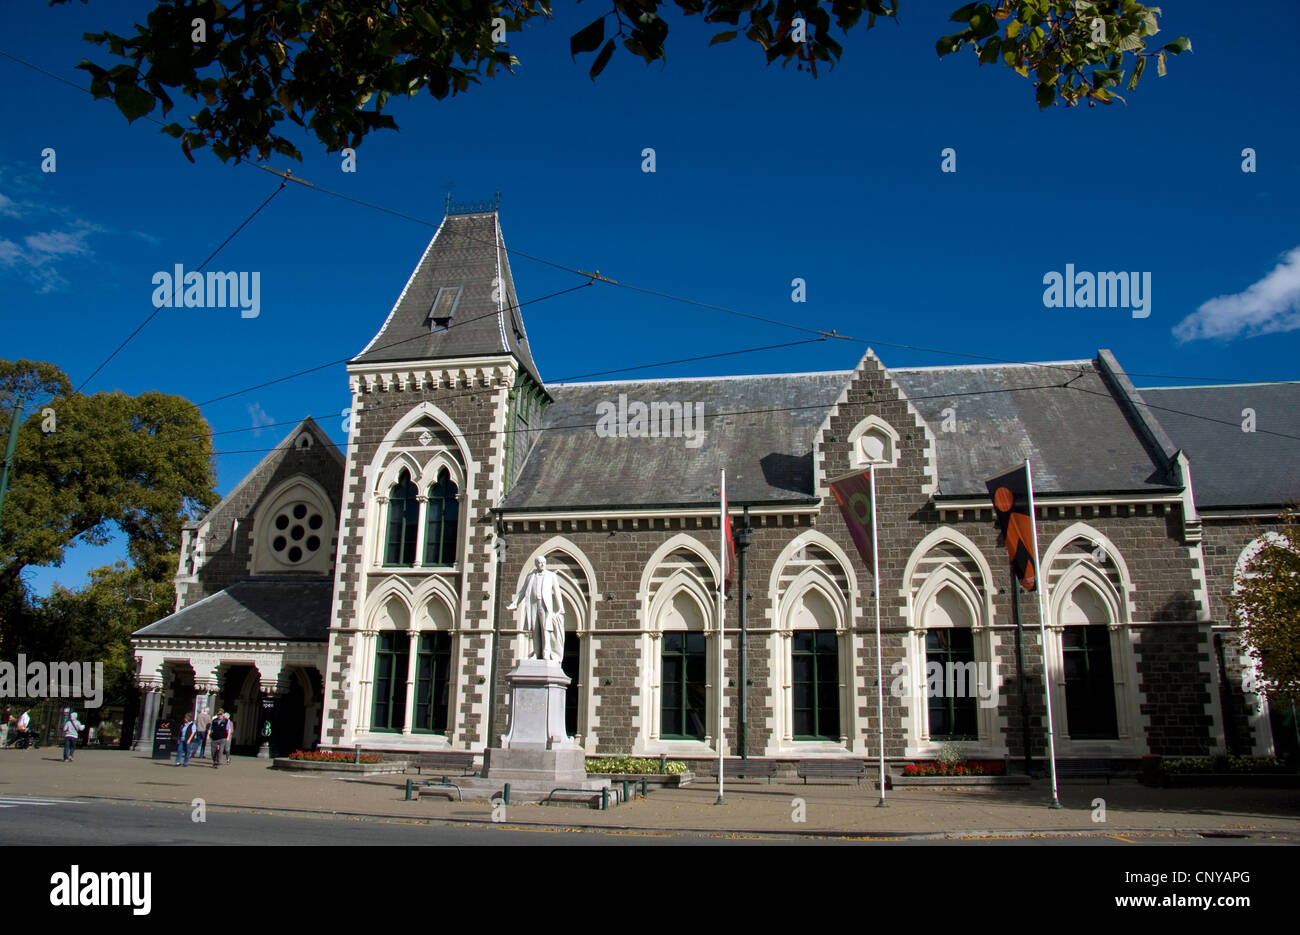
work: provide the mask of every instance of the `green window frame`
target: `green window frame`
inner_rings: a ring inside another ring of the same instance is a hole
[[[943,679],[943,690],[937,695],[928,698],[929,736],[931,740],[950,741],[978,741],[977,697],[975,691],[968,691],[967,697],[952,697],[947,694],[947,676],[950,664],[964,666],[975,662],[974,649],[974,635],[971,629],[964,627],[933,628],[926,632],[926,691],[928,696],[930,667],[937,662]]]
[[[662,634],[661,665],[661,739],[686,739],[703,740],[705,735],[707,695],[707,653],[705,637],[703,631],[667,631]]]
[[[410,638],[408,634],[390,631],[377,634],[375,676],[373,683],[372,730],[398,733],[405,727],[407,675],[409,667]]]
[[[418,490],[411,481],[409,472],[403,469],[390,489],[388,503],[388,525],[385,558],[385,566],[414,567],[418,535],[419,513]]]
[[[1073,625],[1065,627],[1062,633],[1062,649],[1068,730],[1071,739],[1118,740],[1118,728],[1110,631],[1106,624],[1094,625]]]
[[[449,471],[445,466],[439,473],[435,484],[430,488],[427,509],[425,551],[425,565],[451,566],[456,563],[456,551],[459,514],[458,487],[451,479]]]
[[[792,692],[792,735],[794,740],[828,740],[838,742],[840,738],[839,639],[834,630],[796,630],[792,636],[791,648]]]
[[[415,716],[412,731],[445,734],[450,730],[450,710],[451,634],[444,631],[420,633],[417,650],[416,671]]]

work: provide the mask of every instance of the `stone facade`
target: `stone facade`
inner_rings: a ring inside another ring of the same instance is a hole
[[[1186,478],[1189,461],[1148,414],[1113,356],[1039,367],[1076,373],[1065,385],[1037,386],[1021,372],[942,367],[934,374],[888,370],[870,350],[850,373],[743,378],[747,383],[671,381],[547,388],[531,359],[495,214],[446,219],[374,341],[348,367],[353,399],[345,466],[318,444],[261,467],[188,533],[178,584],[178,607],[219,591],[241,574],[256,573],[256,512],[294,477],[312,478],[338,509],[327,645],[317,663],[324,689],[322,747],[482,752],[509,723],[506,673],[530,652],[518,612],[506,609],[539,556],[559,574],[568,631],[573,733],[587,753],[716,758],[718,752],[784,759],[876,756],[880,728],[877,686],[883,687],[885,754],[894,759],[930,759],[951,743],[976,760],[1023,756],[1027,717],[1030,752],[1040,757],[1047,747],[1048,692],[1058,756],[1088,758],[1270,751],[1268,713],[1248,685],[1250,666],[1224,606],[1245,551],[1276,519],[1198,512]],[[766,392],[774,413],[812,411],[778,437],[718,412],[704,447],[629,431],[613,441],[587,425],[593,399],[640,393],[693,405],[696,390],[714,407]],[[982,477],[1033,461],[1047,646],[1043,646],[1038,594],[1019,592],[1019,630],[1012,581]],[[859,555],[828,483],[875,464],[882,646],[877,664],[874,569]],[[719,637],[719,468],[737,477],[729,515],[735,528],[749,522],[743,563],[747,670],[740,672],[741,599],[733,581]],[[940,658],[972,679],[958,699],[946,681],[936,697],[929,672]],[[994,402],[942,409],[942,419],[920,401],[980,394]],[[797,389],[817,401],[803,407],[788,401]],[[1085,395],[1065,392],[1079,378],[1092,383]]]

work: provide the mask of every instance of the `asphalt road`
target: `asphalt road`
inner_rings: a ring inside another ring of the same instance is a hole
[[[1241,838],[1150,837],[1115,834],[968,839],[960,840],[888,838],[841,840],[830,838],[760,837],[744,835],[701,835],[535,829],[511,825],[423,823],[323,815],[291,815],[231,809],[209,809],[203,822],[193,821],[191,809],[176,805],[94,802],[12,796],[0,798],[0,845],[152,845],[173,846],[196,845],[381,845],[583,845],[850,844],[864,843],[977,845],[1006,844],[1130,846],[1136,844],[1185,845],[1249,845],[1292,843],[1260,832]]]

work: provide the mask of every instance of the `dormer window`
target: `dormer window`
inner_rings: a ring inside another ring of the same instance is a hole
[[[430,310],[426,323],[432,333],[442,332],[448,330],[451,320],[454,315],[463,291],[462,286],[440,288]]]

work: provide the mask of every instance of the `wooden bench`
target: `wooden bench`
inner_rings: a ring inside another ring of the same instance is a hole
[[[1074,759],[1057,762],[1057,774],[1058,780],[1072,779],[1097,779],[1104,778],[1108,786],[1114,771],[1111,760],[1105,759]]]
[[[469,753],[429,753],[415,755],[410,761],[410,765],[417,769],[417,775],[422,775],[422,769],[428,769],[436,773],[440,772],[447,773],[454,771],[459,771],[459,775],[464,776],[474,774],[473,755]]]
[[[723,759],[723,771],[724,779],[741,778],[766,778],[769,785],[778,772],[777,761],[769,760],[735,759]]]
[[[866,764],[860,760],[839,760],[806,760],[800,761],[797,771],[797,776],[803,779],[806,786],[808,778],[853,778],[859,786],[863,779],[867,777]]]

